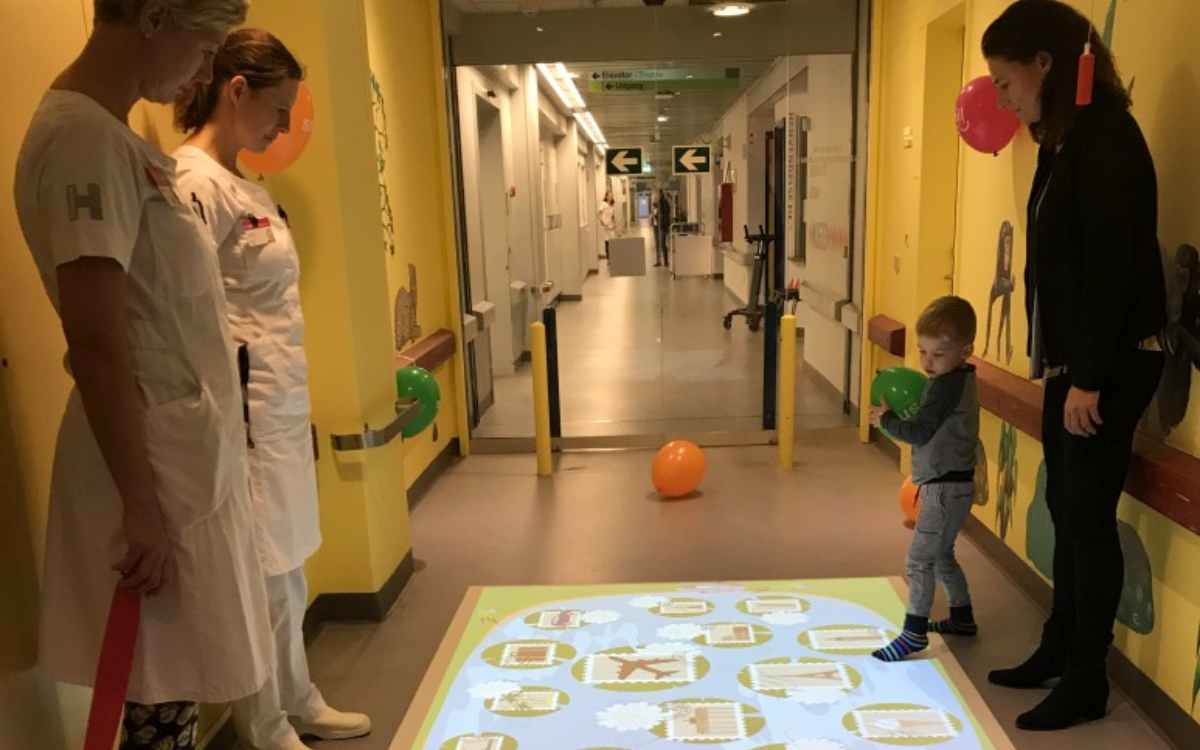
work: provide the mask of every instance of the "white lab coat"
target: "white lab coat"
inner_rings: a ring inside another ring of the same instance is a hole
[[[303,346],[304,324],[299,295],[299,261],[292,234],[267,190],[228,171],[201,149],[184,145],[176,150],[180,191],[204,219],[216,245],[227,299],[226,311],[234,340],[248,347],[250,363],[249,383],[250,431],[254,446],[249,451],[251,490],[260,559],[266,576],[280,576],[302,565],[320,546],[318,500],[311,431],[311,406],[307,384],[307,363]]]
[[[598,214],[599,222],[602,233],[602,240],[613,239],[616,235],[615,212],[614,207],[606,201],[602,201],[598,208]]]
[[[245,441],[235,360],[223,311],[219,273],[207,239],[187,203],[177,198],[173,160],[142,140],[89,97],[75,92],[48,91],[30,125],[17,165],[16,200],[22,227],[50,300],[58,308],[56,267],[88,255],[115,259],[126,271],[127,336],[141,398],[150,457],[179,575],[156,596],[145,598],[128,697],[145,704],[173,701],[225,702],[257,692],[273,669],[272,644],[262,573],[255,553],[246,478]],[[92,685],[112,593],[119,576],[110,568],[125,555],[122,501],[88,423],[77,391],[72,392],[60,427],[53,470],[43,586],[41,662],[53,680],[82,685]]]

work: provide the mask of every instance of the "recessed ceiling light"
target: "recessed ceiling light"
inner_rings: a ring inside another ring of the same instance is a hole
[[[657,121],[661,123],[669,121],[669,117],[665,116],[666,115],[661,115],[657,117]]]
[[[725,18],[729,18],[743,16],[748,14],[752,11],[753,7],[749,2],[721,2],[711,7],[710,12],[715,16]]]
[[[711,35],[715,38],[719,38],[723,36],[723,32],[715,32]]]
[[[537,26],[536,29],[537,32],[543,32],[545,31],[544,27],[541,26]]]

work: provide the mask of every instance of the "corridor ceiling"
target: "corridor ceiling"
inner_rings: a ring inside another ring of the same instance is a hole
[[[705,142],[722,115],[776,63],[787,65],[811,55],[854,53],[860,0],[753,0],[754,11],[739,18],[719,18],[706,11],[712,0],[666,0],[659,6],[648,6],[644,0],[442,0],[450,60],[453,65],[496,65],[522,63],[564,63],[611,148],[644,147],[657,178],[671,173],[670,146]],[[602,86],[626,72],[647,84],[633,87]],[[726,69],[735,69],[737,75],[726,77]],[[780,86],[799,70],[780,80]]]

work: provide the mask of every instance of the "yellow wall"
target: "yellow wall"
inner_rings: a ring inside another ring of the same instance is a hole
[[[359,432],[365,424],[380,428],[394,417],[395,388],[392,372],[391,319],[377,200],[365,16],[361,0],[261,0],[253,4],[249,23],[267,28],[281,38],[304,64],[317,111],[313,136],[303,156],[289,169],[269,181],[269,188],[288,213],[301,255],[301,294],[304,307],[314,421],[318,429],[320,456],[318,467],[323,545],[307,566],[311,596],[326,592],[373,592],[380,589],[410,549],[403,453],[399,440],[382,448],[356,453],[333,453],[329,443],[330,434]]]
[[[908,365],[916,364],[914,323],[922,307],[945,290],[936,273],[926,271],[942,262],[925,240],[939,216],[956,206],[928,204],[940,192],[958,196],[955,291],[973,303],[981,321],[976,353],[983,351],[988,299],[995,271],[999,226],[1006,219],[1015,226],[1013,271],[1019,282],[1012,299],[1013,357],[1009,365],[995,345],[996,321],[988,360],[1024,377],[1028,371],[1025,343],[1028,328],[1023,308],[1024,224],[1025,204],[1035,164],[1036,148],[1024,130],[997,158],[961,147],[957,171],[949,170],[938,184],[926,184],[935,177],[922,171],[930,148],[945,151],[944,122],[933,122],[932,117],[953,118],[953,109],[929,100],[927,62],[939,43],[939,24],[959,13],[965,22],[964,81],[988,73],[978,45],[984,29],[1007,5],[1006,0],[895,0],[875,5],[877,30],[873,46],[879,72],[873,83],[872,127],[878,129],[870,212],[871,309],[908,325]],[[1118,1],[1113,47],[1125,81],[1136,76],[1133,108],[1154,153],[1160,182],[1160,238],[1169,256],[1180,243],[1200,244],[1200,216],[1189,203],[1200,190],[1200,176],[1193,159],[1195,134],[1200,131],[1200,57],[1186,35],[1200,23],[1200,6],[1190,0]],[[1117,646],[1188,712],[1192,712],[1200,602],[1200,539],[1127,495],[1122,502],[1119,516],[1136,530],[1149,553],[1154,579],[1155,630],[1145,636],[1118,625]],[[1017,432],[1017,491],[1006,543],[1026,560],[1027,520],[1041,460],[1041,443]],[[991,529],[997,529],[997,482],[1001,421],[986,412],[980,430],[990,461],[991,504],[975,511]],[[1200,452],[1200,408],[1195,406],[1166,442],[1190,453]],[[864,359],[868,371],[902,363],[868,343]],[[1096,24],[1102,27],[1109,2],[1095,3]],[[1200,373],[1192,379],[1192,402],[1200,401]],[[913,146],[904,146],[904,128],[913,128]],[[1159,432],[1156,416],[1144,424],[1150,433]],[[1090,0],[1075,3],[1085,14],[1093,9]]]
[[[458,333],[460,318],[451,203],[441,177],[450,175],[444,94],[440,20],[436,4],[365,0],[370,69],[379,83],[386,115],[386,147],[382,152],[385,168],[381,178],[387,186],[395,228],[395,254],[379,249],[379,257],[387,262],[387,298],[393,302],[400,287],[410,290],[409,264],[416,265],[418,278],[418,319],[423,338],[442,328]],[[440,413],[433,426],[405,442],[405,467],[410,487],[451,440],[467,433],[460,424],[461,354],[434,371],[442,396]],[[376,115],[376,127],[384,127],[384,119]]]
[[[58,320],[45,296],[33,262],[25,250],[12,201],[8,197],[18,151],[27,123],[49,82],[74,56],[85,42],[87,20],[77,0],[46,0],[34,4],[18,0],[0,0],[0,18],[5,19],[4,43],[0,45],[0,63],[8,73],[0,95],[0,105],[7,115],[0,119],[0,179],[6,195],[0,203],[0,360],[0,482],[4,497],[0,504],[0,601],[4,602],[0,625],[0,747],[59,747],[82,744],[80,713],[87,708],[88,692],[66,689],[59,693],[34,670],[39,603],[38,576],[43,558],[50,471],[56,432],[71,383],[62,366],[64,343]]]

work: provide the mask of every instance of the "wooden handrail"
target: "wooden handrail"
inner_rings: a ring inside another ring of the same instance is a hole
[[[395,368],[411,365],[416,365],[431,372],[452,358],[457,350],[456,340],[453,332],[446,329],[439,329],[427,337],[403,350],[400,354],[395,357]]]
[[[1200,458],[1166,445],[1158,443],[1140,447],[1133,457],[1125,488],[1131,496],[1195,534],[1200,535]],[[980,406],[1040,442],[1042,434],[1041,428],[1043,388],[1037,384],[977,358],[972,358],[970,362],[976,366]]]

